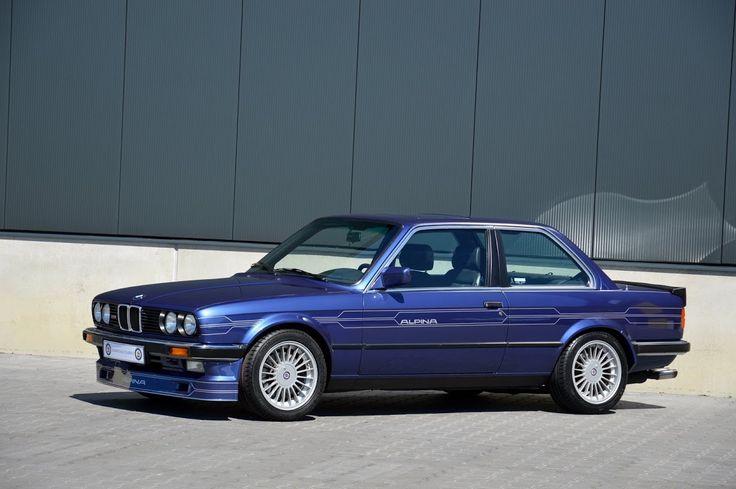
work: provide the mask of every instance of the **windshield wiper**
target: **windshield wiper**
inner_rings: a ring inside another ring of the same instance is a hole
[[[295,268],[278,268],[273,270],[274,272],[279,273],[289,273],[293,274],[306,276],[318,280],[323,281],[327,281],[327,279],[321,275],[306,271],[301,269]]]
[[[258,269],[264,270],[268,272],[273,272],[274,270],[272,266],[265,263],[261,261],[257,261],[251,265],[251,269],[257,268]]]

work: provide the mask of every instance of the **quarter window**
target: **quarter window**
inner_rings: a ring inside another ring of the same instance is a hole
[[[403,247],[397,258],[396,265],[411,268],[412,282],[406,287],[422,288],[433,287],[477,287],[485,285],[487,248],[484,230],[470,229],[448,229],[446,230],[429,230],[416,232]]]
[[[501,238],[506,262],[507,275],[510,286],[589,286],[589,277],[570,256],[567,252],[548,236],[538,232],[500,230],[499,234]]]

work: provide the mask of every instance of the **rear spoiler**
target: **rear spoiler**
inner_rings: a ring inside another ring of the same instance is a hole
[[[667,291],[681,298],[683,302],[683,307],[686,306],[686,288],[682,287],[675,287],[663,285],[646,283],[639,282],[623,281],[619,281],[617,280],[613,282],[619,285],[634,286],[654,289]]]

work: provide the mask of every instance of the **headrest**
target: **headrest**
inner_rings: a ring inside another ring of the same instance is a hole
[[[455,250],[452,259],[452,265],[454,269],[469,269],[477,271],[482,271],[485,266],[485,253],[480,247],[465,245],[459,245]]]
[[[401,265],[409,268],[413,270],[424,271],[431,270],[434,265],[434,254],[432,249],[429,245],[421,244],[406,244],[399,255]]]

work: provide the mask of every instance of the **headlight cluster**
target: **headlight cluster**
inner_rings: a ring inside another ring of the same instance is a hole
[[[197,325],[195,316],[191,314],[186,314],[162,311],[159,316],[159,327],[164,334],[173,334],[177,332],[184,336],[193,336],[197,331]]]
[[[110,305],[97,302],[93,303],[93,318],[95,322],[99,323],[110,324]]]

